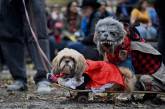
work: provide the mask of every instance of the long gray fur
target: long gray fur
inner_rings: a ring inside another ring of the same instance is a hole
[[[109,50],[111,51],[109,52],[114,52],[114,50],[116,46],[121,44],[122,43],[124,38],[126,34],[126,32],[125,32],[123,24],[117,20],[111,17],[109,17],[99,20],[97,24],[96,25],[94,39],[93,39],[96,44],[97,44],[97,48],[102,55],[105,52],[101,46],[101,42],[104,42],[110,44]]]

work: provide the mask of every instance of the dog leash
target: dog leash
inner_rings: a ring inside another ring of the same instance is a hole
[[[39,44],[38,38],[37,37],[35,33],[33,28],[32,27],[30,20],[30,19],[26,6],[25,0],[22,0],[25,13],[25,16],[29,27],[32,34],[32,36],[36,44],[36,49],[37,49],[39,54],[41,58],[41,60],[45,70],[49,73],[52,73],[52,70],[53,68],[51,63],[41,48]]]

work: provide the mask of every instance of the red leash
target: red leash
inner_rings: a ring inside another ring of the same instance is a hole
[[[23,4],[26,17],[30,30],[32,34],[32,38],[33,37],[36,44],[37,49],[40,55],[42,60],[41,60],[44,67],[47,72],[50,72],[52,68],[52,64],[51,63],[41,48],[39,44],[38,39],[32,27],[29,16],[28,12],[26,7],[25,0],[22,0]]]

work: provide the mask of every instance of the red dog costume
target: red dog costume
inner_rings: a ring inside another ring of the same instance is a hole
[[[117,67],[117,66],[114,65],[110,63],[103,61],[97,61],[87,60],[87,68],[85,72],[90,78],[91,79],[87,85],[88,88],[98,88],[108,83],[114,83],[124,88],[125,87],[124,83],[124,79],[122,75]]]
[[[124,78],[120,72],[118,68],[118,67],[113,64],[103,61],[97,61],[87,60],[86,63],[87,63],[87,67],[84,73],[86,76],[87,74],[90,79],[91,80],[87,83],[86,88],[91,89],[91,88],[95,88],[99,89],[102,86],[109,83],[118,84],[116,85],[121,86],[121,89],[124,89],[125,85],[124,82]],[[54,82],[57,82],[57,80],[59,77],[63,77],[65,75],[62,73],[58,74],[54,74],[49,77],[50,80]]]

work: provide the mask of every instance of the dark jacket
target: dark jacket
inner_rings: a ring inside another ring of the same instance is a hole
[[[1,1],[0,6],[0,37],[1,41],[3,39],[15,37],[18,37],[22,36],[22,10],[20,9],[21,3],[20,5],[20,0],[14,0],[14,3],[13,1],[9,2],[11,0],[0,0]]]
[[[22,39],[25,33],[26,33],[26,36],[31,36],[31,32],[27,23],[27,20],[25,16],[25,13],[23,5],[22,0],[0,0],[1,1],[0,4],[0,40],[7,39]],[[47,37],[46,26],[46,21],[44,5],[44,0],[24,0],[26,1],[26,5],[29,15],[31,22],[32,25],[38,37],[43,39]]]

